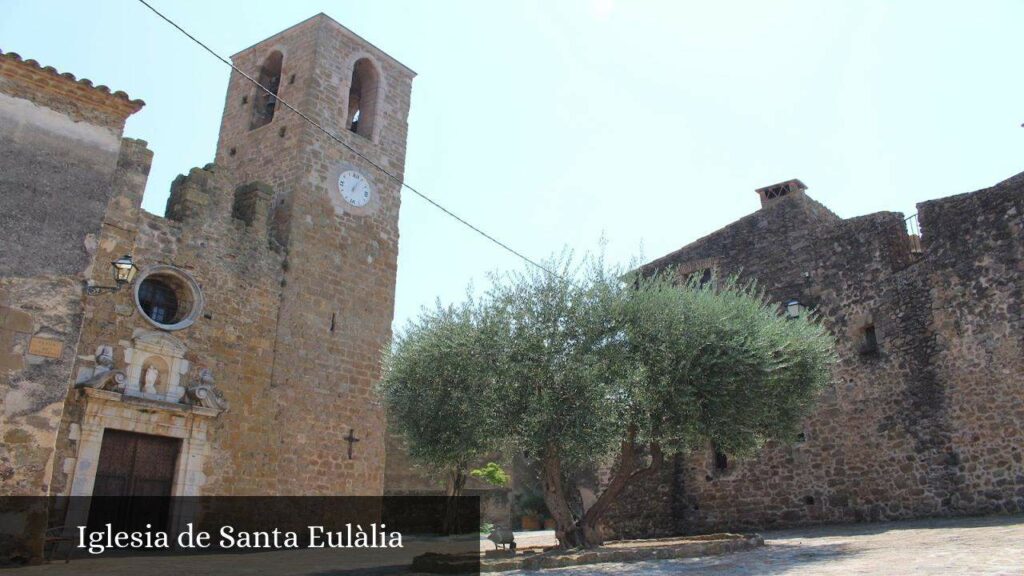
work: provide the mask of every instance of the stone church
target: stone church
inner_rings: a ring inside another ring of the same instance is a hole
[[[397,260],[400,186],[370,162],[402,178],[413,71],[322,13],[233,55],[233,64],[268,88],[265,93],[239,74],[231,72],[214,162],[175,179],[163,218],[139,209],[153,155],[144,141],[121,137],[126,119],[143,108],[143,102],[9,52],[0,54],[0,430],[0,495],[378,495],[384,493],[385,413],[372,394],[382,349],[390,342]],[[347,150],[280,104],[280,96],[347,143]]]
[[[140,210],[152,156],[145,142],[122,137],[125,122],[144,102],[8,52],[0,57],[0,495],[371,495],[430,491],[433,484],[409,473],[397,453],[386,474],[384,410],[373,396],[381,349],[390,342],[397,260],[400,185],[371,164],[403,177],[413,71],[321,13],[232,56],[233,64],[271,91],[262,91],[236,72],[230,75],[215,161],[175,179],[163,218]],[[818,313],[837,339],[841,358],[833,381],[800,434],[744,460],[709,448],[682,458],[630,494],[611,520],[622,535],[641,536],[697,531],[1024,510],[1024,175],[981,191],[921,203],[917,215],[923,235],[909,234],[903,215],[883,212],[844,220],[810,198],[799,179],[762,188],[760,210],[646,266],[713,278],[712,270],[755,278],[788,314]],[[80,509],[58,518],[32,517],[28,529],[82,521]],[[344,141],[343,147],[281,105],[280,96]]]

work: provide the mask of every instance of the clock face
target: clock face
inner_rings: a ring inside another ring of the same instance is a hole
[[[350,204],[356,207],[363,207],[371,200],[372,192],[369,181],[359,172],[355,170],[346,170],[341,172],[338,179],[338,189],[343,199]]]

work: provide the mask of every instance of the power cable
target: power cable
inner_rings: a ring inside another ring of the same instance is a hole
[[[269,95],[274,97],[276,101],[300,117],[308,123],[385,175],[444,213],[488,240],[530,264],[555,277],[560,277],[557,273],[540,264],[464,219],[423,193],[419,191],[385,168],[376,163],[358,151],[305,114],[298,110],[269,89],[244,72],[155,8],[145,0],[137,0],[162,19],[182,33],[209,53]]]

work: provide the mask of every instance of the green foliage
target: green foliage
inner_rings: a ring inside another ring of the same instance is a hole
[[[508,432],[511,443],[517,448],[542,457],[556,455],[566,467],[589,463],[607,454],[621,434],[623,424],[619,409],[618,388],[628,369],[623,348],[614,341],[616,308],[621,291],[618,280],[598,263],[575,267],[570,257],[546,263],[559,272],[558,276],[534,269],[497,279],[490,295],[490,303],[496,323],[502,326],[500,361],[495,367],[495,376],[502,389],[496,413],[500,419],[499,427]]]
[[[408,441],[411,455],[420,462],[458,469],[503,447],[534,454],[543,466],[549,505],[563,532],[573,530],[558,482],[573,470],[620,453],[620,446],[646,444],[661,454],[703,447],[710,442],[724,452],[741,455],[754,451],[768,439],[791,437],[821,388],[829,381],[833,355],[831,338],[813,318],[788,319],[751,284],[741,285],[733,278],[680,285],[673,270],[647,277],[611,271],[598,259],[576,266],[569,256],[545,263],[558,274],[533,269],[496,278],[486,298],[426,312],[397,338],[380,387],[392,422]],[[474,477],[508,481],[502,469],[493,463],[473,473]]]
[[[390,426],[407,440],[410,456],[419,463],[443,470],[465,470],[469,462],[495,451],[500,434],[494,429],[493,398],[495,376],[492,369],[495,351],[500,349],[487,339],[488,330],[481,320],[480,308],[471,300],[459,307],[442,307],[426,310],[397,337],[391,351],[385,354],[383,379],[378,388],[387,408]]]
[[[493,462],[489,462],[481,468],[471,470],[470,475],[475,478],[482,480],[487,483],[496,486],[506,486],[510,480],[509,476],[499,464]]]
[[[818,323],[804,319],[789,320],[752,285],[741,285],[733,278],[709,283],[702,287],[695,283],[679,286],[672,281],[674,275],[670,272],[652,277],[635,279],[635,288],[627,292],[623,301],[623,324],[634,376],[625,395],[631,420],[640,427],[641,436],[672,451],[696,447],[709,440],[726,453],[745,454],[759,448],[766,439],[791,437],[821,388],[828,383],[833,360],[832,339]]]

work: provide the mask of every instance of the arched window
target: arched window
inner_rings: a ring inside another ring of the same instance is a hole
[[[376,106],[378,98],[379,78],[377,70],[372,62],[367,57],[357,61],[354,66],[348,102],[348,108],[346,120],[346,128],[366,138],[372,138],[376,113]]]
[[[274,51],[267,57],[262,66],[258,78],[258,82],[269,90],[269,94],[261,88],[257,88],[257,93],[253,103],[253,114],[250,129],[254,129],[270,123],[273,119],[277,103],[277,95],[281,80],[281,76],[283,56],[280,51]]]

